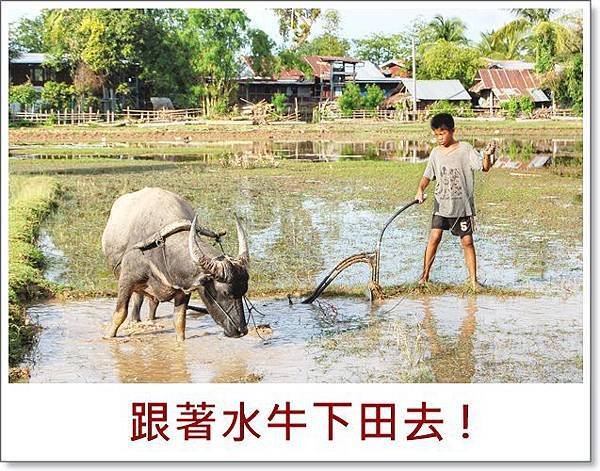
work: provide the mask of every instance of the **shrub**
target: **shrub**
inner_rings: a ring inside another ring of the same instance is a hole
[[[41,94],[42,101],[47,108],[64,109],[72,105],[75,98],[75,90],[73,86],[60,82],[47,81],[44,85]]]
[[[532,99],[526,96],[521,96],[518,101],[519,105],[519,108],[523,114],[527,117],[531,117],[534,109],[535,105]]]
[[[458,105],[455,105],[450,102],[446,100],[442,100],[434,103],[427,108],[430,115],[442,113],[447,113],[459,117],[473,117],[475,116],[470,104],[471,103],[462,103]]]
[[[358,109],[362,106],[363,100],[361,95],[359,86],[355,82],[351,82],[346,84],[342,95],[338,100],[338,105],[340,109],[343,116],[350,116],[353,110]]]
[[[382,89],[378,85],[373,84],[366,87],[366,94],[363,100],[363,105],[366,109],[373,110],[377,109],[381,105],[385,99],[385,95]]]
[[[279,115],[283,115],[285,113],[287,106],[286,101],[287,103],[287,96],[280,92],[278,92],[273,95],[271,99],[271,103],[274,107],[275,108],[275,112]]]
[[[505,110],[506,114],[509,119],[516,119],[517,116],[519,111],[519,101],[515,98],[513,97],[508,100],[502,103],[501,104],[501,109]]]
[[[9,85],[9,103],[15,103],[19,104],[23,106],[30,106],[34,104],[38,98],[38,93],[30,82],[25,83],[20,85]]]

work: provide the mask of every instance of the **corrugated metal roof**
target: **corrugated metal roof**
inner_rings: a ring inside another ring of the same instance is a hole
[[[417,100],[469,100],[472,98],[462,85],[459,80],[417,80]],[[412,78],[401,78],[400,80],[411,95],[414,94],[414,82]]]
[[[504,101],[513,97],[526,96],[530,97],[535,102],[548,102],[550,100],[540,88],[540,79],[532,70],[488,69],[479,69],[476,83],[471,87],[471,91],[476,92],[488,89],[492,90],[494,94],[500,101]]]
[[[10,61],[11,63],[18,64],[41,64],[45,61],[46,54],[42,53],[25,53]]]
[[[352,64],[357,64],[361,62],[360,60],[348,57],[326,56],[305,56],[304,60],[311,66],[314,76],[322,78],[330,78],[330,63],[333,61],[341,61],[346,62],[346,72],[352,73]]]

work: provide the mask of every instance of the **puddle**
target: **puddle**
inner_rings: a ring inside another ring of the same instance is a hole
[[[555,297],[498,299],[491,297],[464,298],[445,296],[415,300],[397,299],[373,306],[365,300],[333,298],[314,305],[289,305],[287,300],[265,300],[254,303],[265,316],[256,315],[256,323],[271,326],[261,331],[266,340],[250,334],[240,339],[227,339],[210,317],[188,314],[186,342],[177,344],[173,330],[170,303],[161,304],[155,324],[145,320],[134,328],[123,326],[117,339],[102,340],[114,307],[114,300],[106,299],[38,305],[29,308],[29,314],[43,326],[31,369],[31,382],[395,382],[582,382],[582,295],[561,299]]]

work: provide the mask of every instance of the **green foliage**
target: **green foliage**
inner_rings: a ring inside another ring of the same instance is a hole
[[[277,66],[277,60],[273,53],[273,51],[275,44],[265,32],[259,29],[251,29],[248,33],[248,37],[250,41],[251,50],[250,59],[253,69],[257,75],[265,77],[270,77],[276,72]]]
[[[337,100],[338,105],[341,111],[343,116],[350,116],[353,110],[361,108],[363,101],[360,90],[359,86],[354,82],[350,82],[345,85],[342,96]]]
[[[41,98],[46,108],[61,109],[72,107],[75,97],[75,91],[73,86],[60,82],[49,81],[45,82],[41,94]]]
[[[366,93],[362,100],[364,108],[370,110],[374,110],[378,108],[382,104],[385,99],[385,95],[383,91],[379,86],[374,84],[366,86]]]
[[[572,109],[579,115],[583,115],[583,55],[580,53],[573,56],[565,74],[566,87],[569,98],[571,102]]]
[[[450,114],[454,116],[463,117],[473,117],[474,113],[471,107],[470,103],[454,104],[447,100],[441,100],[435,102],[427,108],[430,115],[433,115],[441,113],[446,113]]]
[[[237,86],[235,80],[239,72],[238,55],[244,43],[246,36],[245,34],[249,20],[245,13],[239,9],[195,9],[189,11],[189,32],[195,36],[195,43],[193,47],[192,69],[201,77],[201,92],[205,108],[209,114],[218,113],[227,108],[230,99]]]
[[[531,117],[532,114],[535,107],[535,105],[533,101],[530,97],[526,96],[522,96],[518,99],[519,109],[523,114],[523,115],[527,117]]]
[[[478,51],[473,48],[442,40],[426,46],[418,72],[421,79],[434,79],[438,80],[451,79],[459,79],[465,88],[470,87],[479,68],[484,66],[483,62]]]
[[[25,83],[20,85],[9,85],[9,103],[17,103],[23,106],[30,106],[34,104],[38,98],[38,93],[30,82]]]
[[[280,51],[277,58],[279,63],[279,68],[286,69],[297,69],[303,72],[307,78],[312,78],[312,69],[308,63],[304,59],[302,54],[297,51],[292,50],[288,49],[285,49]]]
[[[302,55],[315,55],[348,56],[351,46],[350,41],[330,33],[325,33],[305,43],[297,49],[298,53]]]
[[[374,33],[363,39],[354,40],[354,55],[358,58],[364,60],[368,60],[378,65],[382,64],[389,60],[393,59],[406,58],[410,56],[410,46],[405,35],[399,33],[397,34],[387,35]]]
[[[43,255],[35,245],[41,223],[55,206],[61,192],[61,188],[56,181],[46,177],[35,177],[28,180],[16,189],[15,177],[11,177],[11,191],[9,209],[9,283],[9,365],[14,366],[24,359],[35,339],[36,326],[28,322],[24,304],[48,293],[49,289],[41,271],[43,264]]]
[[[31,52],[46,52],[46,46],[43,39],[44,27],[44,13],[32,19],[24,17],[15,22],[9,24],[9,55],[10,59],[14,59],[24,53]]]
[[[514,119],[518,116],[519,108],[519,100],[513,97],[506,101],[501,103],[501,109],[506,110],[506,116],[510,119]]]
[[[276,112],[280,116],[284,114],[287,108],[287,96],[280,92],[278,92],[273,95],[271,99],[271,103],[274,107]]]
[[[440,40],[454,43],[467,44],[467,39],[465,35],[466,27],[465,23],[460,18],[456,17],[446,19],[441,15],[437,14],[427,26],[427,31],[430,41],[435,42]]]
[[[291,8],[285,9],[277,8],[273,10],[278,19],[279,27],[279,32],[283,38],[287,41],[291,49],[296,49],[302,45],[308,38],[310,34],[312,26],[321,14],[321,10],[317,8]]]

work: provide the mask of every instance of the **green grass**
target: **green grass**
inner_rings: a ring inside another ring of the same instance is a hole
[[[15,176],[10,178],[9,231],[9,366],[15,366],[26,356],[34,341],[37,327],[29,321],[25,309],[28,302],[50,294],[50,288],[42,273],[44,258],[36,244],[40,226],[49,213],[55,208],[61,191],[60,185],[56,179],[48,177],[40,177],[30,178]]]
[[[136,161],[135,166],[119,161],[86,162],[70,161],[10,161],[11,178],[32,179],[21,172],[46,174],[59,181],[65,193],[60,206],[48,221],[48,227],[55,243],[69,259],[64,297],[76,297],[83,293],[114,294],[116,283],[102,256],[100,238],[112,204],[119,195],[149,186],[160,186],[175,192],[192,202],[208,226],[229,231],[225,243],[227,251],[235,252],[235,230],[233,212],[237,211],[245,218],[252,248],[252,238],[268,237],[261,254],[251,253],[251,296],[286,295],[302,296],[314,286],[316,277],[325,270],[323,247],[333,245],[341,229],[340,217],[350,203],[357,210],[368,210],[383,216],[390,214],[401,203],[412,199],[425,165],[384,161],[348,161],[329,163],[278,161],[277,166],[249,169],[199,163],[163,163]],[[514,176],[512,171],[497,169],[489,173],[477,175],[476,198],[481,237],[495,241],[510,240],[511,252],[496,254],[510,265],[533,269],[541,265],[556,266],[562,262],[547,246],[548,242],[559,243],[566,251],[577,252],[581,246],[583,219],[580,180],[561,177],[545,170],[524,172],[528,176]],[[432,205],[431,198],[424,206],[411,209],[410,227],[422,228],[425,239]],[[310,202],[318,202],[330,228],[327,234],[314,230]],[[447,292],[462,294],[462,288],[432,285]],[[370,248],[374,241],[365,241],[365,250]],[[336,282],[329,290],[336,291]]]

